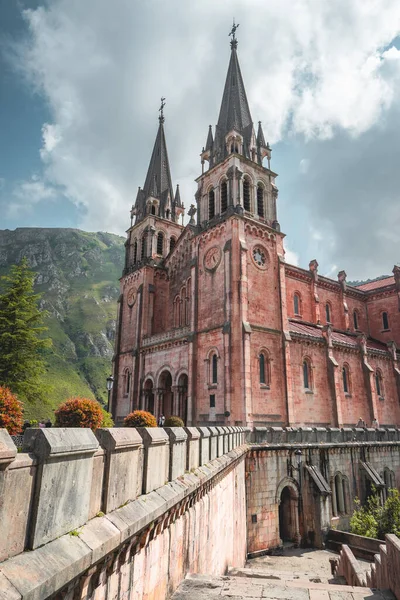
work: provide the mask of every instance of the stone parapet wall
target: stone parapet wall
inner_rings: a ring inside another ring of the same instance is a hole
[[[125,585],[127,594],[135,578],[135,588],[144,592],[134,597],[165,598],[180,582],[188,570],[207,570],[221,575],[230,564],[243,564],[246,553],[246,533],[244,460],[247,449],[244,430],[238,428],[221,433],[232,437],[232,449],[220,457],[207,461],[206,457],[215,453],[214,440],[219,437],[192,429],[190,437],[182,428],[160,429],[101,429],[94,434],[90,429],[27,429],[24,441],[25,453],[18,453],[7,432],[0,429],[0,561],[0,597],[12,600],[49,598],[63,589],[61,598],[115,598],[113,590]],[[192,456],[197,465],[187,468]],[[222,532],[219,516],[225,518]],[[198,466],[198,456],[204,458]],[[167,584],[167,572],[172,576]]]
[[[383,442],[400,441],[400,428],[355,428],[309,427],[299,428],[289,427],[285,428],[279,427],[256,427],[251,431],[247,429],[247,437],[248,441],[256,444],[299,444],[303,443],[307,444],[312,443],[318,444],[323,443],[341,444],[347,442]]]

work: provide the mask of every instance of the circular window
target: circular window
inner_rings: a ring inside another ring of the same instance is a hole
[[[129,307],[132,307],[134,304],[136,300],[136,290],[135,288],[131,288],[128,293],[127,298],[127,302]]]
[[[267,252],[262,246],[258,245],[253,248],[252,255],[253,259],[255,263],[259,268],[264,269],[267,267]]]

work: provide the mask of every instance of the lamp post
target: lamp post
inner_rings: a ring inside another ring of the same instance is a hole
[[[113,387],[114,379],[112,375],[110,375],[106,380],[106,384],[108,395],[107,411],[109,412],[110,410],[110,401],[111,391]]]

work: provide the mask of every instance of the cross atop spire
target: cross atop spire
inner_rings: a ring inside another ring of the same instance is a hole
[[[233,18],[233,23],[232,28],[229,34],[228,33],[229,37],[232,37],[230,44],[231,44],[231,48],[237,49],[237,45],[238,43],[236,37],[236,31],[240,24],[235,24],[235,20]]]
[[[160,123],[164,123],[165,119],[164,116],[164,112],[163,112],[165,105],[165,97],[161,97],[161,105],[159,110],[160,114],[159,119]]]

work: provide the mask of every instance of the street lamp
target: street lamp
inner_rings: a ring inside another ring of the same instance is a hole
[[[113,387],[114,379],[112,375],[110,375],[106,380],[106,385],[108,393],[108,397],[107,410],[109,413],[110,409],[110,401],[111,391]]]
[[[302,459],[302,453],[301,449],[296,449],[296,450],[294,453],[296,458],[297,466],[297,470],[300,470]]]

